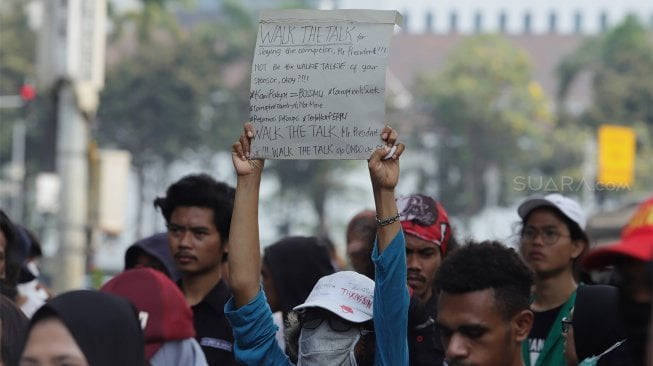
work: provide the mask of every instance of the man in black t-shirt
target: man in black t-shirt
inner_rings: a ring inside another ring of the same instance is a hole
[[[533,326],[529,335],[528,344],[529,353],[531,360],[531,365],[534,365],[543,348],[547,337],[552,327],[559,326],[556,321],[559,316],[562,306],[560,306],[549,310],[540,312],[534,312],[534,317]]]
[[[410,366],[433,365],[441,365],[444,358],[444,351],[441,343],[439,330],[436,325],[438,296],[433,287],[437,271],[443,259],[450,253],[454,246],[454,242],[447,213],[442,205],[429,196],[415,194],[399,198],[397,202],[402,228],[405,234],[406,241],[407,283],[412,291],[409,312],[409,320],[408,339],[410,358]]]
[[[160,208],[166,221],[171,252],[176,266],[182,275],[178,283],[193,312],[196,338],[205,354],[208,364],[212,366],[236,365],[233,352],[233,337],[231,328],[224,314],[224,305],[231,295],[227,285],[222,276],[222,263],[227,250],[231,217],[235,192],[233,188],[224,183],[218,182],[206,174],[186,176],[168,188],[165,197],[159,197],[154,202],[155,206]]]

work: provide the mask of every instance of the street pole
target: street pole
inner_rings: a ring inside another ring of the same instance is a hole
[[[57,258],[57,275],[54,279],[54,291],[60,291],[83,288],[85,284],[85,279],[87,251],[87,208],[88,186],[88,158],[87,154],[88,140],[88,126],[77,105],[72,83],[62,83],[58,91],[58,106],[57,119],[58,123],[57,136],[56,161],[57,172],[61,182],[60,191],[60,210],[58,216],[59,238],[59,247]]]
[[[12,183],[16,187],[16,191],[11,200],[11,217],[17,222],[23,222],[24,193],[25,163],[25,150],[26,124],[24,119],[20,118],[14,122],[14,125],[12,135],[12,159],[10,175]]]
[[[56,215],[59,241],[55,262],[53,287],[56,292],[87,287],[85,281],[90,225],[88,216],[89,170],[88,154],[89,130],[88,121],[95,116],[99,101],[99,92],[104,84],[104,63],[105,57],[107,0],[45,0],[45,13],[39,39],[38,58],[38,80],[43,88],[54,88],[57,96],[56,169],[60,180],[59,211]]]

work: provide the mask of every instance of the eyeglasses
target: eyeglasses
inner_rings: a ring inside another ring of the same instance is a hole
[[[316,309],[306,309],[300,313],[299,319],[301,327],[307,329],[315,329],[320,326],[325,319],[329,326],[333,331],[340,332],[346,332],[353,328],[359,328],[362,334],[372,333],[373,331],[360,328],[360,326],[354,323],[349,322],[330,312]]]
[[[564,316],[561,320],[561,324],[562,332],[563,334],[567,334],[569,329],[569,327],[573,325],[572,319],[565,317]]]
[[[553,245],[558,241],[560,237],[569,237],[568,235],[564,235],[554,229],[548,229],[540,230],[533,228],[529,227],[523,229],[521,233],[521,241],[525,243],[530,243],[536,240],[537,236],[541,236],[543,242],[547,245]]]
[[[303,311],[300,315],[300,323],[302,328],[311,329],[315,329],[321,325],[324,320],[327,320],[329,327],[333,330],[337,332],[345,332],[350,330],[353,326],[351,323],[347,322],[341,318],[334,315],[329,312],[312,309]]]

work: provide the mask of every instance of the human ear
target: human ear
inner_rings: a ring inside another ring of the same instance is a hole
[[[527,339],[533,324],[534,318],[534,313],[526,308],[513,317],[512,321],[512,325],[514,334],[516,341],[521,342]]]
[[[576,240],[572,241],[572,246],[573,246],[571,255],[572,259],[575,259],[579,257],[583,252],[588,245],[587,244],[584,240]]]

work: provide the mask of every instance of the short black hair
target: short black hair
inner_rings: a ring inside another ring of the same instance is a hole
[[[231,220],[235,195],[235,189],[227,184],[216,180],[207,174],[194,174],[185,176],[168,187],[165,197],[157,197],[154,201],[154,206],[160,208],[161,212],[167,223],[169,223],[171,215],[175,208],[182,206],[207,208],[213,210],[213,222],[220,235],[223,244],[228,241]]]
[[[443,260],[436,276],[436,289],[445,293],[460,294],[488,289],[493,289],[495,302],[504,319],[509,319],[521,311],[529,308],[529,301],[533,279],[533,273],[522,261],[514,249],[506,247],[502,243],[495,241],[486,241],[479,243],[470,241]]]

